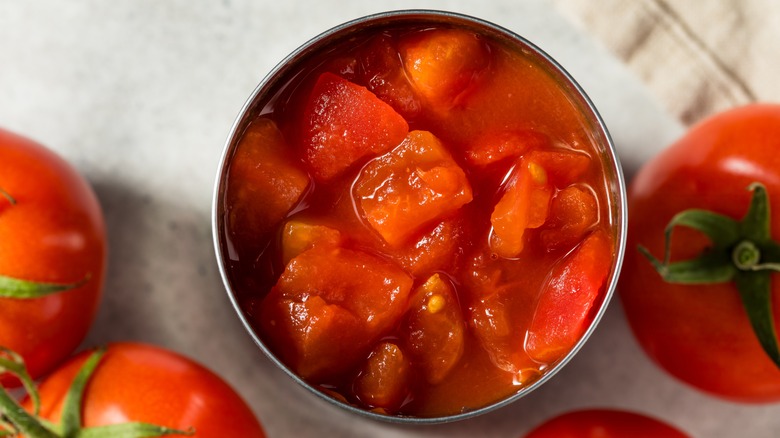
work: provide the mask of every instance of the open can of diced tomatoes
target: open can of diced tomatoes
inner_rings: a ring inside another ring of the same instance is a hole
[[[237,314],[260,349],[299,384],[344,409],[380,420],[410,423],[435,423],[469,418],[515,401],[544,383],[569,361],[593,331],[613,293],[624,252],[626,229],[625,183],[612,141],[594,105],[567,72],[539,48],[512,32],[476,18],[439,11],[397,11],[368,16],[336,27],[309,41],[284,59],[253,91],[232,128],[219,166],[214,195],[213,218],[214,241],[221,274]]]

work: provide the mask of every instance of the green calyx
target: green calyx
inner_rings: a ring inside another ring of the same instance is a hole
[[[640,245],[638,249],[649,261],[666,282],[681,284],[711,284],[734,282],[755,333],[763,349],[780,369],[780,349],[776,333],[772,310],[771,272],[780,272],[780,245],[770,238],[770,208],[766,189],[761,183],[753,183],[747,188],[754,192],[747,212],[741,221],[709,211],[696,209],[686,210],[674,216],[665,229],[665,252],[663,261],[658,260],[645,248]],[[672,230],[679,225],[701,231],[711,240],[713,247],[694,259],[670,263]]]
[[[32,299],[41,298],[55,293],[67,291],[81,287],[89,281],[90,275],[85,276],[82,280],[70,284],[39,282],[19,279],[0,275],[0,298],[27,299]]]
[[[175,435],[191,436],[195,434],[194,428],[184,431],[146,423],[136,422],[85,428],[81,426],[81,410],[84,392],[86,386],[105,353],[101,348],[91,354],[82,366],[71,385],[65,399],[59,424],[52,424],[38,416],[40,405],[39,396],[35,387],[27,372],[21,357],[8,349],[0,348],[0,373],[9,372],[17,376],[23,383],[34,405],[34,413],[29,413],[2,387],[0,387],[0,437],[13,437],[23,434],[29,438],[142,438]]]

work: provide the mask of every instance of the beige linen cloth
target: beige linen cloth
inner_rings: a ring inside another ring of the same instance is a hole
[[[552,0],[563,14],[571,18],[600,40],[644,81],[669,110],[684,123],[691,124],[712,113],[755,101],[780,103],[780,0]]]

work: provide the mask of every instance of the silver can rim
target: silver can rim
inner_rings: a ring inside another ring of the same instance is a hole
[[[479,416],[506,406],[524,397],[548,381],[564,367],[579,351],[595,330],[606,311],[616,288],[626,248],[628,210],[625,178],[615,145],[603,120],[592,101],[572,76],[555,60],[532,42],[508,29],[488,21],[468,15],[447,11],[427,9],[410,9],[375,13],[348,21],[325,31],[307,41],[284,58],[262,79],[241,108],[230,130],[218,164],[212,199],[212,237],[219,271],[228,297],[242,324],[254,342],[271,361],[294,381],[318,397],[349,412],[378,421],[405,424],[439,424],[459,421]],[[615,219],[617,250],[605,295],[589,327],[574,347],[538,379],[510,396],[479,408],[456,414],[434,417],[420,417],[397,415],[385,415],[359,408],[330,396],[305,381],[280,361],[258,335],[248,320],[232,290],[225,264],[221,231],[221,202],[225,189],[225,183],[229,159],[255,105],[264,92],[272,88],[275,81],[298,59],[325,44],[335,37],[339,38],[379,23],[384,24],[391,20],[396,21],[428,20],[434,22],[459,24],[489,32],[528,50],[548,67],[580,102],[585,118],[590,121],[605,145],[606,163],[613,174],[611,192],[615,197],[612,209]]]

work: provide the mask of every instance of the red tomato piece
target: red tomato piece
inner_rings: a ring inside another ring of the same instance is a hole
[[[538,364],[533,361],[523,349],[525,329],[530,321],[533,302],[532,292],[537,289],[533,283],[522,282],[529,276],[514,274],[519,271],[517,264],[519,261],[493,258],[488,251],[472,257],[469,262],[468,274],[464,279],[468,293],[465,297],[468,302],[468,316],[470,328],[494,365],[501,370],[513,374],[516,381],[523,384],[540,375]]]
[[[570,186],[557,193],[553,199],[551,204],[549,217],[545,225],[545,229],[541,231],[540,236],[543,244],[548,251],[559,249],[571,248],[581,241],[587,232],[598,222],[599,216],[598,206],[596,198],[589,189],[577,186]]]
[[[289,365],[304,378],[315,380],[335,375],[353,366],[367,351],[374,342],[402,318],[413,280],[394,264],[364,252],[340,248],[315,247],[292,259],[276,284],[261,305],[260,324],[266,336]]]
[[[409,393],[410,365],[403,352],[397,345],[389,342],[382,342],[370,354],[361,372],[357,377],[354,384],[355,392],[362,402],[370,406],[382,408],[391,411],[398,409],[404,401]]]
[[[399,246],[423,226],[432,221],[451,214],[472,200],[471,187],[463,170],[459,167],[439,140],[427,131],[413,131],[397,148],[367,164],[356,181],[355,192],[360,208],[369,224],[392,246]]]
[[[328,181],[340,175],[358,161],[383,153],[398,145],[408,133],[408,123],[390,106],[364,87],[357,85],[331,73],[323,73],[318,79],[312,91],[303,114],[303,144],[306,158],[316,181]]]
[[[410,35],[400,42],[400,51],[407,74],[419,92],[433,105],[447,107],[457,104],[459,96],[464,95],[475,82],[481,72],[490,65],[490,50],[485,42],[476,34],[461,29],[435,29]]]
[[[675,438],[690,438],[686,434],[656,419],[632,412],[604,409],[594,409],[571,412],[561,415],[550,420],[539,426],[524,437],[526,438]]]
[[[411,243],[396,250],[390,249],[387,253],[405,269],[415,277],[441,270],[446,269],[457,264],[463,250],[461,245],[464,232],[463,220],[457,217],[446,219],[434,226]]]
[[[465,152],[465,157],[472,166],[483,167],[511,158],[518,158],[527,151],[540,149],[549,145],[549,138],[545,135],[529,129],[530,130],[492,131],[477,138],[473,143],[469,144]]]
[[[341,243],[342,239],[339,230],[323,225],[312,224],[298,220],[291,220],[286,223],[282,232],[282,255],[284,266],[293,258],[307,250],[317,246],[323,246],[336,247]]]
[[[515,258],[521,253],[524,247],[526,230],[540,227],[546,221],[553,190],[549,183],[546,168],[537,163],[533,158],[523,158],[517,164],[506,186],[505,192],[496,205],[491,215],[492,231],[490,237],[490,248],[498,255],[505,258]]]
[[[563,188],[580,181],[580,179],[588,169],[592,159],[585,153],[569,149],[559,148],[545,150],[535,150],[529,153],[528,159],[542,166],[547,172],[551,184],[559,188]]]
[[[452,285],[439,274],[434,274],[416,290],[411,298],[402,333],[409,353],[415,365],[422,369],[427,381],[432,384],[439,384],[458,363],[464,351],[464,334],[465,324],[457,297]]]
[[[217,375],[199,364],[183,356],[154,346],[135,343],[111,343],[85,387],[82,403],[82,426],[86,428],[133,422],[142,422],[180,430],[194,429],[198,438],[240,437],[245,438],[262,438],[266,435],[251,409],[236,391]],[[76,356],[44,379],[39,388],[41,403],[40,416],[51,421],[59,422],[65,399],[74,379],[91,352],[85,352]],[[24,404],[26,409],[32,410],[32,403],[28,398]]]
[[[483,349],[487,352],[493,364],[500,369],[515,375],[516,382],[524,384],[540,375],[538,367],[523,350],[523,331],[513,316],[509,306],[511,294],[515,292],[510,284],[501,290],[484,296],[479,299],[469,307],[469,315],[472,328]]]
[[[558,263],[554,268],[540,295],[533,318],[529,327],[525,347],[528,354],[535,360],[545,363],[551,363],[560,358],[573,348],[587,328],[590,321],[591,310],[599,297],[611,268],[613,253],[611,238],[604,232],[600,230],[592,233],[569,255]]]
[[[407,77],[397,49],[393,40],[389,35],[381,34],[370,40],[361,52],[361,58],[362,78],[368,89],[374,93],[382,100],[387,103],[407,119],[414,118],[420,114],[422,107],[419,97]]]
[[[251,247],[254,251],[261,247],[271,229],[294,207],[309,185],[309,177],[298,165],[275,123],[268,119],[260,118],[251,123],[242,137],[229,168],[227,193],[229,206],[228,217],[229,232],[232,239],[242,241],[244,247]]]

